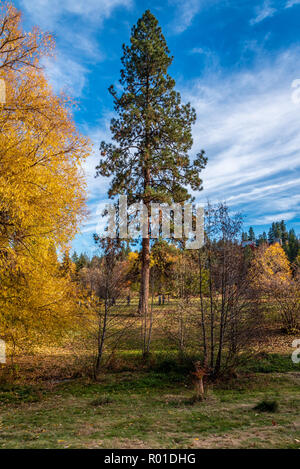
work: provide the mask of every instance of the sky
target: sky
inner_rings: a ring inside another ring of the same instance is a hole
[[[95,178],[95,167],[99,160],[99,147],[102,140],[110,141],[109,123],[114,114],[112,98],[108,92],[108,87],[113,84],[118,86],[121,65],[122,43],[129,43],[131,28],[148,8],[157,17],[174,59],[169,71],[184,102],[191,102],[197,113],[197,121],[193,128],[194,144],[191,153],[191,158],[203,148],[209,161],[202,175],[204,191],[195,195],[198,203],[226,201],[232,210],[243,214],[245,229],[252,225],[257,233],[262,233],[274,221],[286,220],[288,226],[300,232],[300,45],[299,37],[300,0],[150,0],[15,0],[14,4],[23,12],[23,26],[28,30],[35,25],[54,34],[56,41],[55,57],[44,61],[45,70],[56,93],[64,91],[76,98],[79,106],[74,113],[75,122],[82,133],[90,137],[94,150],[84,167],[87,179],[89,216],[72,244],[74,250],[92,255],[95,249],[92,236],[101,222],[101,214],[110,180],[104,178]]]

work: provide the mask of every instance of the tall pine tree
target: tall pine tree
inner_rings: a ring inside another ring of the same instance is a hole
[[[102,159],[96,169],[99,176],[113,176],[109,191],[109,198],[121,194],[126,194],[130,203],[143,201],[148,211],[148,220],[150,216],[150,203],[155,202],[161,203],[184,202],[190,198],[187,187],[189,186],[194,190],[201,190],[202,184],[199,174],[206,164],[206,159],[202,150],[191,163],[188,153],[193,144],[191,126],[196,122],[196,113],[190,104],[182,104],[180,94],[174,90],[175,81],[166,73],[173,60],[158,22],[148,9],[133,28],[129,46],[123,45],[122,67],[120,82],[122,89],[120,96],[112,85],[109,90],[114,99],[114,104],[118,117],[111,120],[111,130],[113,143],[102,142],[100,147]],[[148,312],[150,257],[150,243],[149,236],[142,239],[142,256],[140,302],[140,312],[146,316]]]
[[[285,222],[283,219],[280,223],[281,235],[282,242],[283,246],[285,246],[288,240],[288,234]]]

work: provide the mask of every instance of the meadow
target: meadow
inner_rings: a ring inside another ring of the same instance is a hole
[[[134,316],[134,325],[128,338],[113,356],[107,351],[106,364],[97,382],[92,379],[89,366],[91,359],[88,349],[74,351],[68,343],[53,347],[41,348],[34,353],[16,357],[14,381],[2,381],[0,388],[0,448],[170,448],[300,448],[299,392],[300,378],[300,365],[292,362],[291,357],[293,336],[284,334],[271,318],[262,338],[253,345],[252,353],[242,356],[234,375],[213,381],[208,379],[205,383],[206,397],[202,402],[194,399],[194,386],[192,376],[193,364],[197,357],[186,354],[179,357],[176,349],[171,347],[162,332],[162,320],[168,313],[170,305],[159,306],[155,305],[152,351],[148,360],[143,360],[140,349],[140,319]],[[126,315],[135,310],[136,304],[127,307]],[[268,405],[261,409],[254,408],[264,402]]]

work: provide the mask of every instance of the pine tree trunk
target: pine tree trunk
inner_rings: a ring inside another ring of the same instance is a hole
[[[144,238],[142,244],[142,269],[140,299],[140,309],[139,313],[141,314],[143,323],[143,355],[145,356],[147,352],[147,333],[148,311],[149,291],[150,269],[150,242],[149,238]]]
[[[149,221],[149,207],[147,207],[148,213],[148,237],[142,239],[142,246],[141,269],[141,280],[139,300],[139,308],[138,310],[140,315],[144,317],[145,321],[146,321],[148,314],[149,291],[150,275],[150,254]]]
[[[149,290],[150,268],[150,241],[148,237],[148,239],[144,238],[142,242],[142,261],[141,276],[140,307],[140,314],[144,314],[148,312]]]

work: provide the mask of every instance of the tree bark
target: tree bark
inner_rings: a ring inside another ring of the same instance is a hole
[[[198,255],[199,277],[199,289],[200,299],[201,319],[201,323],[203,338],[203,359],[204,367],[207,367],[208,363],[207,344],[206,333],[205,314],[204,310],[203,291],[203,273],[201,254],[200,250],[198,250]]]
[[[101,317],[99,321],[98,343],[98,350],[97,359],[94,372],[94,378],[96,381],[100,373],[101,367],[101,360],[102,360],[104,344],[106,337],[107,322],[108,316],[108,295],[106,290],[105,297],[105,305],[103,323],[102,332],[101,329]]]
[[[147,355],[147,327],[148,313],[149,293],[150,271],[150,204],[151,200],[149,200],[148,191],[151,185],[151,181],[149,165],[150,151],[150,130],[148,113],[150,102],[149,89],[150,91],[150,72],[149,65],[147,62],[146,73],[146,103],[144,111],[145,113],[145,141],[144,162],[143,172],[144,180],[144,195],[143,202],[146,206],[147,212],[147,237],[144,237],[146,233],[143,233],[142,248],[141,285],[139,307],[139,313],[142,315],[144,323],[143,346],[143,355]]]

